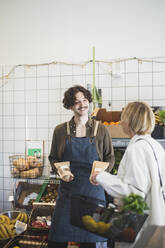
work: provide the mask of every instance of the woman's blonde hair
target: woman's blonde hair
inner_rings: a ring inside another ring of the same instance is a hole
[[[155,124],[155,119],[154,114],[151,108],[147,103],[141,102],[131,102],[130,104],[129,102],[122,112],[121,116],[121,120],[126,122],[130,128],[135,134],[142,135],[147,134],[151,134],[154,128]]]

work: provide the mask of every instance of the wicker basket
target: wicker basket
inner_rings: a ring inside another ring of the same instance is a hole
[[[12,237],[17,235],[15,231],[15,228],[16,218],[18,218],[18,220],[25,223],[25,225],[28,221],[28,216],[25,212],[21,211],[8,211],[0,213],[0,228],[1,232],[0,237],[0,245],[3,241],[4,240],[10,240]],[[3,232],[3,236],[4,234],[4,230],[6,230],[8,235],[3,237],[1,236]],[[6,215],[7,219],[4,218]],[[22,233],[24,232],[23,230]],[[2,226],[3,224],[3,228]]]
[[[93,198],[86,197],[82,196],[72,196],[71,205],[71,224],[79,227],[88,231],[104,237],[115,241],[124,242],[134,242],[137,235],[145,221],[148,215],[139,215],[132,212],[122,213],[116,212],[116,209],[111,210],[101,206],[99,201]]]
[[[11,169],[11,175],[16,178],[26,178],[33,179],[42,176],[43,170],[43,160],[41,159],[39,159],[33,156],[17,155],[12,155],[14,156],[9,156],[9,158]]]

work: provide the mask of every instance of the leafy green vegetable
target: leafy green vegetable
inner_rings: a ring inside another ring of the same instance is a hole
[[[162,110],[158,112],[158,114],[161,118],[165,118],[165,110]]]
[[[158,112],[158,114],[163,121],[164,125],[165,123],[165,110],[162,110]]]
[[[123,197],[123,202],[122,211],[126,212],[130,211],[135,212],[142,215],[144,214],[144,210],[145,210],[149,209],[146,202],[145,201],[142,197],[136,194],[132,193],[130,195],[124,198]]]

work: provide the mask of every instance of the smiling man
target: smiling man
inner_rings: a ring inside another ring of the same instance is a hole
[[[58,175],[58,170],[55,169],[55,164],[61,162],[63,166],[65,161],[69,161],[70,165],[71,174],[70,178],[66,180],[62,179],[59,188],[57,201],[52,220],[51,229],[49,233],[49,248],[66,248],[68,242],[76,242],[80,243],[80,248],[95,248],[97,242],[104,242],[107,240],[102,237],[86,231],[70,224],[70,214],[71,196],[79,194],[101,200],[105,200],[105,194],[103,188],[99,186],[92,185],[89,180],[93,163],[95,161],[100,161],[109,162],[109,166],[107,170],[110,172],[114,163],[114,153],[110,134],[104,125],[88,117],[89,105],[92,101],[91,93],[82,86],[77,85],[68,89],[64,94],[63,105],[65,108],[73,111],[74,115],[70,121],[61,124],[56,127],[53,134],[51,150],[49,158],[52,168]]]

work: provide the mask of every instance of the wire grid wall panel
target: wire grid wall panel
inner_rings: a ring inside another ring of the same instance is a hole
[[[25,154],[25,140],[44,140],[44,168],[43,177],[49,177],[50,171],[50,167],[48,159],[53,132],[55,126],[70,119],[73,115],[71,111],[64,109],[62,103],[64,93],[71,85],[79,84],[85,87],[92,87],[93,75],[93,66],[92,61],[83,65],[71,65],[63,63],[59,63],[38,65],[22,65],[13,67],[11,66],[1,66],[0,69],[0,158],[0,212],[6,210],[12,209],[12,205],[8,200],[9,196],[13,195],[14,180],[11,175],[11,170],[9,162],[9,156],[17,154]],[[102,107],[110,111],[120,110],[130,101],[138,100],[147,102],[152,106],[165,106],[165,58],[153,59],[141,61],[136,59],[116,61],[111,63],[100,61],[95,63],[95,75],[96,87],[101,89],[102,93]],[[42,179],[35,179],[35,183],[40,183]]]

